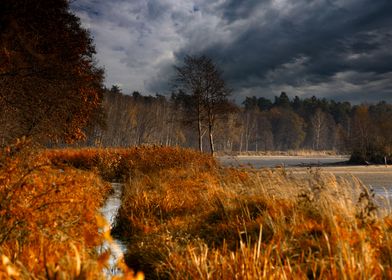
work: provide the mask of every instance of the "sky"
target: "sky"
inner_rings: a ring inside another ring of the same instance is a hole
[[[104,67],[106,75],[106,86],[117,85],[126,93],[137,91],[143,94],[169,94],[173,88],[174,65],[181,65],[185,55],[208,55],[223,72],[223,77],[232,92],[232,98],[241,103],[247,95],[271,98],[284,91],[291,97],[296,95],[302,98],[313,96],[357,103],[385,101],[392,102],[392,0],[194,0],[75,0],[71,2],[72,11],[80,17],[83,26],[90,30],[96,46],[98,64]]]

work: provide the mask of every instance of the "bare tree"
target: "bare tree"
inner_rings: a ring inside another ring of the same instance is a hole
[[[211,154],[214,154],[214,140],[213,135],[215,123],[218,116],[225,115],[229,110],[230,106],[227,98],[228,96],[228,91],[224,81],[221,77],[221,73],[211,59],[205,56],[186,56],[182,66],[175,66],[177,74],[177,83],[183,91],[189,93],[192,98],[192,106],[194,106],[195,115],[194,119],[197,123],[199,139],[199,148],[202,152],[202,147],[203,125],[207,126]]]
[[[243,114],[243,135],[245,139],[245,151],[248,152],[250,143],[256,139],[257,139],[257,116],[259,112],[257,108],[250,110],[246,110]],[[242,151],[242,146],[241,149]]]
[[[322,139],[325,139],[323,137],[327,127],[326,128],[327,119],[326,114],[319,108],[318,108],[313,115],[310,120],[312,126],[313,134],[313,149],[318,150],[320,149]]]

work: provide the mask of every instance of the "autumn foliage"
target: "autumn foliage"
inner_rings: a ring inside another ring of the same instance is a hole
[[[93,173],[65,167],[59,168],[52,166],[48,160],[39,153],[32,151],[21,142],[5,149],[0,155],[0,253],[2,257],[0,264],[0,279],[7,278],[7,274],[16,278],[45,277],[49,279],[85,277],[90,278],[98,278],[101,274],[95,248],[103,242],[96,219],[97,211],[110,190],[110,186]]]
[[[72,279],[78,277],[90,279],[106,278],[103,269],[107,264],[109,254],[105,252],[101,255],[96,250],[105,242],[112,238],[100,229],[106,225],[99,216],[99,209],[112,189],[108,181],[122,181],[139,172],[146,173],[161,169],[166,166],[182,166],[201,165],[211,166],[216,164],[209,156],[198,156],[197,152],[185,152],[179,149],[151,147],[115,150],[92,149],[42,150],[33,149],[27,141],[19,141],[14,145],[6,147],[0,155],[0,249],[0,279],[10,277],[19,278],[44,277],[52,279]],[[133,279],[133,272],[125,267],[121,267],[125,279]]]
[[[94,169],[105,179],[111,181],[122,181],[137,173],[147,174],[170,168],[181,168],[186,170],[192,167],[203,168],[210,170],[218,165],[213,158],[209,156],[190,149],[184,149],[176,147],[146,146],[127,148],[116,148],[98,149],[94,148],[70,149],[54,149],[45,151],[45,156],[56,166],[66,165],[75,167],[79,169],[89,170]]]
[[[22,0],[18,1],[6,0],[0,3],[0,108],[0,145],[3,146],[23,136],[31,137],[34,141],[45,143],[49,141],[70,141],[79,140],[84,137],[83,130],[92,120],[99,110],[102,97],[102,89],[103,71],[95,65],[94,57],[95,51],[89,33],[81,27],[79,19],[69,11],[69,3],[65,0],[56,1],[44,0]]]

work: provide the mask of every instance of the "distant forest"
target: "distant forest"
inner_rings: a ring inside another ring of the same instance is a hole
[[[392,138],[392,105],[383,101],[376,104],[367,104],[353,105],[349,102],[341,102],[313,97],[303,99],[296,97],[291,100],[284,91],[272,100],[262,97],[246,97],[241,106],[233,104],[230,110],[225,114],[220,115],[215,126],[215,147],[217,151],[230,152],[269,151],[281,151],[302,149],[319,150],[334,150],[339,153],[350,153],[355,161],[385,162],[385,155],[390,162]],[[114,86],[105,91],[102,106],[101,122],[89,127],[86,132],[87,138],[85,145],[100,145],[105,147],[120,146],[129,146],[145,144],[178,146],[198,148],[197,126],[189,117],[189,109],[185,106],[188,96],[181,91],[173,93],[168,98],[162,95],[150,96],[144,96],[137,92],[130,95],[124,95],[118,87]],[[205,151],[210,150],[206,139],[202,144]],[[203,127],[203,133],[207,133],[207,127]]]
[[[125,96],[117,86],[105,90],[103,83],[104,71],[96,63],[93,41],[88,31],[81,27],[80,19],[69,11],[69,1],[53,1],[45,0],[41,6],[32,1],[1,1],[0,35],[0,147],[5,147],[24,137],[45,146],[64,146],[70,143],[79,145],[111,147],[124,147],[145,144],[190,147],[207,152],[237,152],[309,149],[314,150],[334,150],[340,153],[351,153],[353,161],[392,162],[392,105],[386,103],[353,105],[348,102],[341,102],[313,97],[302,99],[298,97],[291,99],[283,92],[272,100],[261,97],[247,97],[240,106],[229,100],[229,92],[219,70],[210,58],[203,56],[198,57],[186,56],[183,63],[175,67],[177,89],[169,96],[144,96],[137,92]]]

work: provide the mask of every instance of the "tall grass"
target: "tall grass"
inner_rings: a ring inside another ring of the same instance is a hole
[[[95,216],[111,189],[105,181],[124,181],[125,186],[121,207],[112,233],[127,243],[128,251],[125,257],[126,264],[134,271],[143,271],[148,279],[383,279],[392,278],[392,215],[378,208],[371,194],[357,179],[345,180],[311,169],[305,174],[293,174],[282,168],[253,171],[222,168],[209,156],[194,151],[161,147],[145,147],[126,149],[73,149],[32,152],[18,144],[1,152],[0,181],[0,278],[103,279],[102,269],[107,263],[108,254],[98,255],[95,249],[105,239],[110,240],[109,232],[98,229],[105,224]],[[133,272],[124,267],[123,277],[134,278]]]
[[[136,172],[148,173],[160,169],[172,167],[179,167],[186,168],[194,166],[198,167],[203,166],[211,167],[216,164],[213,158],[193,150],[173,147],[147,146],[142,147],[124,148],[104,148],[60,149],[44,150],[43,155],[50,160],[51,164],[58,166],[70,166],[84,170],[94,170],[103,178],[108,181],[125,181]]]
[[[338,180],[332,175],[326,175],[311,168],[307,175],[301,177],[281,169],[252,172],[210,166],[202,168],[195,166],[185,168],[168,166],[153,172],[135,174],[127,186],[114,232],[128,243],[127,264],[134,269],[144,270],[148,278],[188,279],[339,279],[388,278],[392,276],[392,217],[389,213],[380,214],[367,189],[357,180]]]
[[[107,264],[108,252],[99,255],[96,250],[105,240],[110,242],[110,236],[102,231],[103,224],[99,214],[99,210],[111,190],[110,184],[102,180],[97,172],[77,169],[68,165],[54,165],[48,158],[47,154],[39,151],[24,141],[20,141],[13,145],[8,147],[0,152],[0,279],[106,279],[103,269]],[[133,280],[133,273],[123,266],[123,274],[119,275]]]

